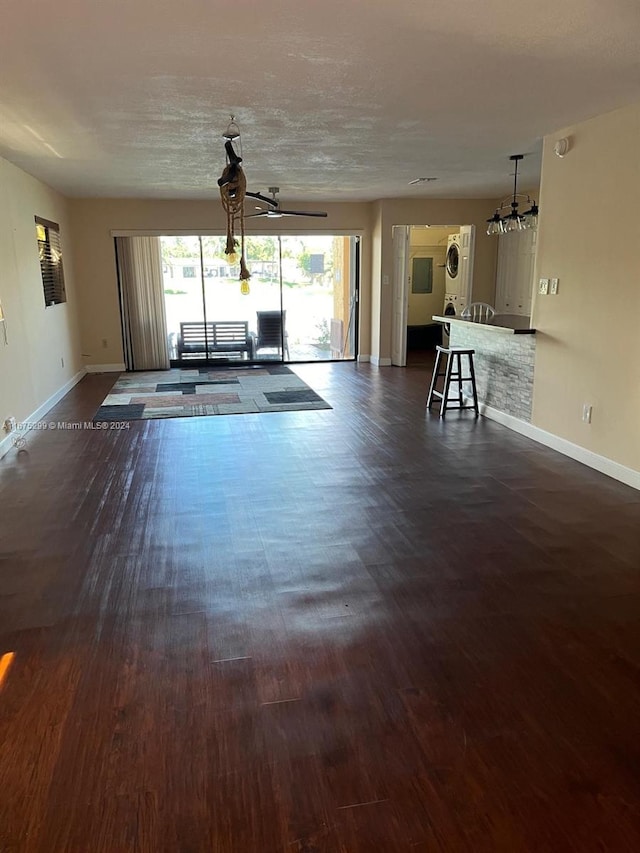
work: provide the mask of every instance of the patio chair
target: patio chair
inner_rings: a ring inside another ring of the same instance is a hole
[[[254,342],[254,356],[257,357],[260,349],[276,349],[279,356],[282,356],[282,348],[284,342],[284,350],[288,361],[289,359],[288,334],[286,330],[286,311],[257,311],[257,331]]]

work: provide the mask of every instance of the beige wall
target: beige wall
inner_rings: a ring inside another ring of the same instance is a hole
[[[0,157],[0,295],[6,320],[7,346],[0,327],[0,427],[11,415],[20,421],[34,412],[83,368],[77,319],[76,292],[67,201],[56,192]],[[67,303],[45,308],[34,221],[36,215],[60,224]],[[4,431],[0,430],[0,441],[5,437]]]
[[[391,285],[393,274],[392,225],[434,225],[477,224],[474,295],[478,300],[491,301],[495,290],[496,243],[485,236],[485,221],[492,212],[491,202],[474,200],[415,200],[398,199],[367,203],[305,204],[305,209],[326,209],[330,216],[321,220],[258,220],[251,224],[253,233],[267,233],[281,231],[292,234],[357,232],[362,234],[362,257],[360,307],[360,355],[389,358],[391,337]],[[123,359],[113,237],[112,232],[128,232],[167,234],[224,233],[225,222],[220,202],[216,199],[206,202],[115,199],[79,199],[69,201],[75,240],[75,263],[80,289],[80,320],[83,350],[88,365],[123,363]]]
[[[79,199],[70,201],[75,240],[75,261],[78,280],[81,284],[80,310],[83,350],[88,365],[122,363],[123,357],[114,247],[112,231],[165,234],[187,234],[224,233],[226,222],[219,198],[209,201],[168,201],[113,199]],[[361,203],[315,204],[304,203],[304,210],[322,209],[330,213],[326,219],[256,219],[247,228],[247,233],[267,234],[273,231],[292,234],[357,232],[363,235],[361,279],[363,283],[360,303],[361,353],[370,351],[370,294],[371,212],[370,205]]]
[[[447,239],[452,234],[458,233],[460,228],[460,224],[454,224],[450,226],[425,227],[413,226],[410,230],[410,249],[424,247],[429,248],[438,246],[442,248],[446,251],[447,247]]]
[[[637,209],[640,196],[640,104],[562,130],[545,139],[543,159],[536,277],[559,277],[559,295],[534,297],[533,322],[538,330],[534,391],[533,424],[634,470],[640,470],[640,216]],[[564,136],[571,137],[572,150],[561,160],[552,153],[555,140]],[[594,406],[591,425],[580,420],[584,403]]]

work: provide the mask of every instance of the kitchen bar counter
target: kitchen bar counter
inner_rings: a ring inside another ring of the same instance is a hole
[[[469,326],[494,330],[511,334],[535,334],[535,329],[531,327],[531,322],[530,317],[512,314],[497,314],[492,318],[481,322],[474,320],[461,318],[456,316],[436,315],[432,317],[433,320],[440,323],[463,324]]]
[[[450,326],[450,345],[473,349],[477,389],[482,411],[493,410],[526,422],[531,422],[536,338],[534,329],[530,327],[530,318],[517,315],[496,315],[488,322],[478,322],[453,316],[435,315],[432,320]]]

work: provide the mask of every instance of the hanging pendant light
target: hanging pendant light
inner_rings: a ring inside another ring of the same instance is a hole
[[[242,148],[240,130],[232,114],[229,123],[222,136],[225,140],[226,163],[221,176],[218,180],[223,208],[227,219],[227,231],[225,253],[228,264],[233,265],[240,261],[240,273],[241,293],[245,295],[249,294],[249,283],[250,273],[245,262],[245,236],[244,227],[245,213],[244,206],[246,191],[246,178],[241,165],[243,159],[241,155]],[[241,240],[236,239],[236,232],[239,227]],[[239,147],[234,149],[234,143]]]
[[[523,215],[525,219],[526,227],[531,228],[537,228],[538,224],[538,219],[539,209],[537,204],[534,200],[529,210],[525,211]]]
[[[518,168],[519,162],[525,158],[523,154],[515,154],[508,158],[515,164],[513,193],[511,197],[503,200],[491,218],[487,220],[487,228],[486,233],[490,236],[497,234],[511,233],[537,227],[539,210],[536,202],[527,195],[517,192]],[[525,198],[531,207],[523,213],[519,213],[519,205],[518,198]],[[506,215],[500,215],[503,210],[510,210]]]
[[[511,155],[510,159],[515,163],[513,197],[511,203],[511,211],[506,218],[506,231],[509,232],[518,231],[522,230],[522,226],[521,217],[518,212],[517,189],[518,163],[522,160],[524,155]]]
[[[223,138],[230,141],[237,140],[240,136],[240,130],[238,125],[233,114],[230,115],[230,120],[225,130],[222,135]]]
[[[502,218],[500,217],[499,210],[496,210],[493,216],[486,222],[488,223],[487,234],[491,236],[491,235],[498,234],[502,232]]]

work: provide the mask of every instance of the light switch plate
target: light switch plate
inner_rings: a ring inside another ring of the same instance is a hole
[[[547,295],[549,291],[549,278],[540,278],[539,283],[539,294],[543,295]]]
[[[559,285],[559,278],[550,278],[550,286],[549,291],[551,295],[555,295],[558,293]]]

